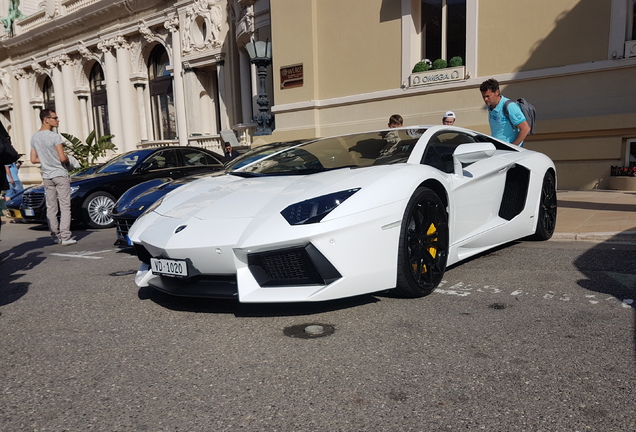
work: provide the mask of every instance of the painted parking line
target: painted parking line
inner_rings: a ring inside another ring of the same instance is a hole
[[[50,255],[58,256],[63,257],[77,258],[88,259],[101,259],[105,257],[97,256],[94,255],[111,252],[115,250],[113,248],[108,250],[96,251],[81,251],[66,253],[51,253]]]
[[[496,287],[489,285],[477,285],[461,282],[450,285],[444,279],[433,293],[462,297],[466,297],[477,294],[487,294],[517,297],[528,295],[537,295],[536,293],[517,289],[513,290],[507,290],[504,288]],[[636,307],[636,303],[635,299],[629,298],[620,299],[616,297],[600,294],[586,294],[582,295],[563,292],[547,291],[548,292],[538,294],[543,300],[568,302],[573,301],[582,301],[592,305],[597,305],[603,303],[614,303],[625,308],[632,308]]]

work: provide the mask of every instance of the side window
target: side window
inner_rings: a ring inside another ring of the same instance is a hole
[[[513,151],[517,151],[514,149],[507,145],[502,143],[495,139],[484,135],[479,134],[474,137],[476,142],[488,142],[494,144],[495,148],[498,150]]]
[[[177,153],[173,150],[164,150],[166,151],[161,151],[154,154],[145,162],[149,164],[149,170],[163,169],[168,168],[173,168],[178,166]]]
[[[202,151],[195,149],[179,149],[181,154],[184,166],[188,167],[189,166],[216,165],[222,165],[222,163],[218,160],[212,156]]]
[[[423,157],[422,164],[431,166],[440,170],[446,173],[453,173],[454,169],[452,156],[454,151],[459,145],[476,142],[472,136],[464,133],[453,131],[442,131],[431,138]]]

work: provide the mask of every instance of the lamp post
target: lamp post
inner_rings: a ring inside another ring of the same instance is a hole
[[[244,45],[250,57],[250,62],[256,66],[259,80],[259,86],[257,103],[259,107],[259,113],[253,119],[257,126],[254,136],[268,135],[272,135],[272,123],[274,119],[273,115],[267,111],[270,102],[267,96],[266,89],[267,68],[271,63],[271,42],[257,41],[252,41]]]

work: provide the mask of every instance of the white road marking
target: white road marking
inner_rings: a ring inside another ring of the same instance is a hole
[[[442,280],[434,292],[439,294],[454,295],[460,297],[466,297],[474,293],[486,293],[496,295],[508,295],[514,297],[518,297],[524,295],[528,295],[531,293],[516,289],[508,293],[505,289],[488,285],[481,286],[459,282],[452,285],[448,286],[448,281]],[[620,299],[613,296],[609,296],[604,299],[600,299],[597,294],[586,294],[582,296],[589,304],[596,305],[606,302],[613,302],[620,305],[625,308],[634,308],[636,301],[633,299]],[[577,295],[569,293],[558,293],[554,291],[549,291],[543,294],[539,294],[544,300],[569,302],[578,300]]]
[[[94,255],[113,251],[112,248],[111,250],[93,251],[81,251],[66,253],[65,254],[61,253],[51,253],[50,255],[65,257],[77,258],[90,259],[101,259],[104,257],[96,256],[92,256]]]

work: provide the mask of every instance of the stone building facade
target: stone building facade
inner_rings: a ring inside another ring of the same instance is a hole
[[[177,144],[202,146],[222,152],[221,131],[230,131],[241,145],[250,145],[256,96],[256,77],[244,44],[255,38],[269,38],[268,2],[252,0],[192,0],[188,1],[134,0],[0,0],[0,11],[9,11],[0,29],[0,119],[7,127],[18,150],[28,156],[30,136],[40,127],[39,112],[44,108],[54,108],[60,118],[59,130],[83,139],[94,129],[98,135],[112,134],[119,153],[140,147]],[[26,163],[22,172],[23,182],[38,181],[38,172]],[[19,17],[11,16],[17,5]]]

